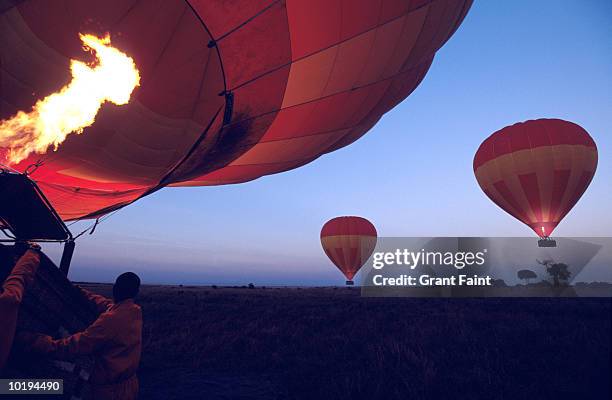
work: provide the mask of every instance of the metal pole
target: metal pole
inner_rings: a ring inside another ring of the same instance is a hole
[[[64,248],[59,268],[62,273],[67,276],[69,271],[71,260],[74,252],[75,246],[75,241],[72,239],[65,242]]]

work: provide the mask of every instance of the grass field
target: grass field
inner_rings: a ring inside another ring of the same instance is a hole
[[[142,399],[419,399],[431,398],[502,399],[556,399],[572,397],[584,399],[609,398],[611,370],[611,328],[610,299],[583,298],[495,299],[446,299],[362,298],[358,289],[332,288],[230,288],[146,286],[138,299],[144,310],[144,350],[140,373]],[[108,295],[110,286],[96,285],[89,288]]]

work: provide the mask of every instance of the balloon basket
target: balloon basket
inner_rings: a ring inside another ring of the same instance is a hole
[[[346,286],[353,286],[354,284],[355,283],[351,280],[347,280],[346,282]]]
[[[58,338],[65,336],[65,332],[72,333],[83,331],[97,318],[98,314],[96,310],[79,289],[72,285],[60,270],[45,254],[41,253],[41,261],[34,280],[27,288],[19,310],[17,325],[17,332],[38,332]],[[26,348],[13,341],[11,354],[3,371],[3,376],[13,378],[28,379],[44,377],[63,379],[64,395],[59,397],[69,399],[81,398],[89,400],[89,376],[95,361],[89,356],[76,355],[67,357],[60,360],[32,353]],[[0,244],[0,283],[4,281],[14,266],[15,260],[22,252],[19,247]]]
[[[557,244],[555,240],[548,238],[544,238],[539,240],[538,241],[538,247],[543,248],[553,248],[557,247]]]

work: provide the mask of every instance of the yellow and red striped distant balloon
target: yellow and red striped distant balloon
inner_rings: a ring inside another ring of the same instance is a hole
[[[347,284],[352,284],[352,280],[359,270],[365,263],[372,253],[376,245],[377,239],[377,232],[373,224],[365,218],[354,216],[335,217],[323,225],[321,232],[321,240],[322,246],[325,252],[330,259],[340,270],[347,277]]]
[[[560,222],[580,199],[590,183],[596,171],[598,156],[596,144],[588,133],[581,127],[574,123],[558,119],[540,119],[518,123],[504,128],[494,133],[482,143],[474,158],[474,170],[478,183],[488,197],[504,210],[530,227],[535,233],[544,238],[549,237]]]

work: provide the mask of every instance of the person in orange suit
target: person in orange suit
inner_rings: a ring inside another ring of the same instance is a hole
[[[62,339],[55,340],[49,336],[39,335],[28,340],[34,351],[60,358],[65,358],[71,355],[92,355],[94,359],[94,366],[89,380],[92,386],[92,399],[117,400],[129,400],[136,399],[138,395],[138,380],[136,374],[140,362],[142,342],[142,315],[141,308],[133,302],[139,290],[140,280],[136,274],[128,271],[117,278],[113,288],[114,301],[82,289],[85,295],[97,308],[100,314],[96,321],[83,331]]]
[[[11,273],[3,283],[0,295],[0,320],[3,326],[0,330],[0,371],[2,371],[9,355],[13,342],[15,334],[18,312],[27,286],[31,284],[36,274],[40,261],[39,247],[36,245],[30,245],[30,247],[19,259],[13,268]]]

